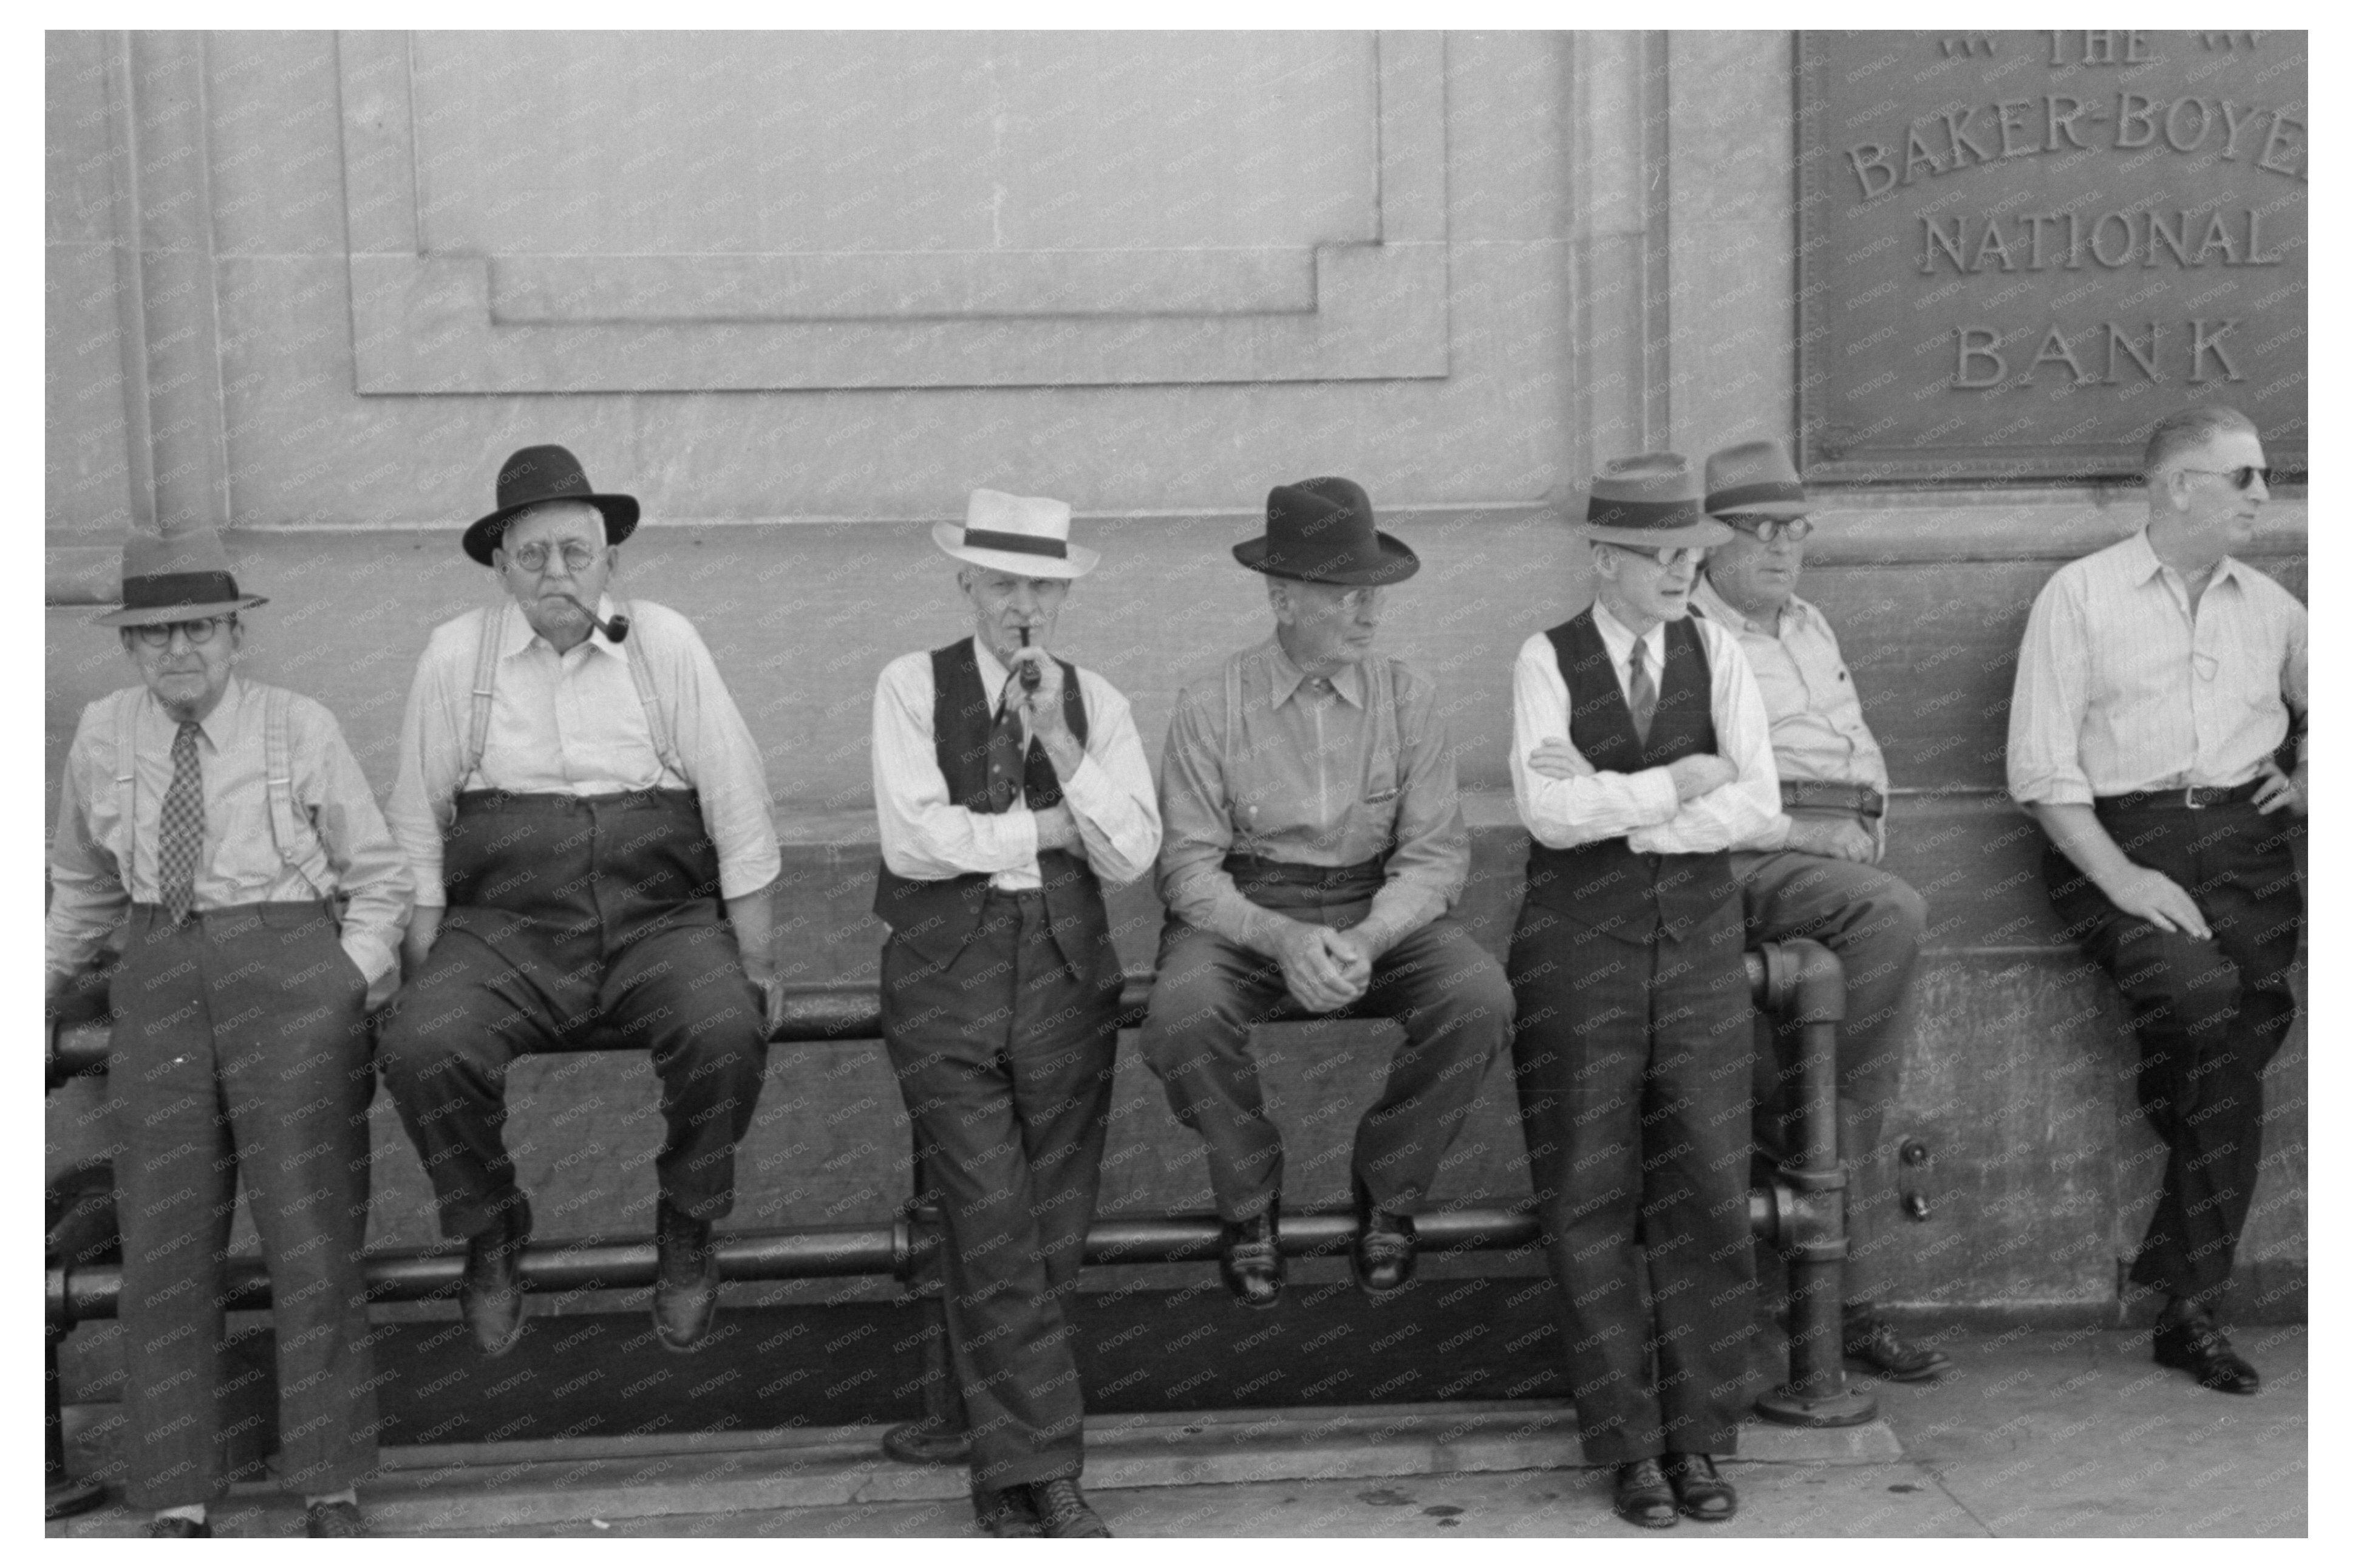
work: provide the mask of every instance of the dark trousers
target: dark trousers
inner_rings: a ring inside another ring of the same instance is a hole
[[[124,1255],[119,1313],[125,1333],[128,1499],[135,1508],[160,1509],[211,1501],[227,1491],[226,1437],[220,1420],[226,1263],[240,1173],[271,1284],[280,1395],[280,1477],[289,1489],[312,1495],[341,1490],[375,1468],[377,1423],[362,1260],[368,1195],[367,1107],[373,1086],[363,1004],[366,982],[342,949],[333,916],[322,904],[259,904],[197,915],[174,927],[154,906],[136,906],[111,990],[114,1017],[108,1078],[114,1138],[115,1199]]]
[[[2117,984],[2132,1014],[2139,1044],[2137,1101],[2168,1150],[2159,1199],[2130,1272],[2132,1282],[2210,1305],[2223,1293],[2260,1169],[2263,1071],[2294,1023],[2296,1005],[2289,981],[2304,924],[2293,846],[2304,824],[2284,811],[2266,816],[2244,800],[2192,810],[2177,803],[2099,810],[2100,821],[2132,861],[2169,876],[2193,896],[2213,935],[2205,941],[2124,916],[2056,849],[2046,849],[2043,870],[2053,906],[2071,935]]]
[[[914,1128],[920,1168],[945,1213],[946,1316],[951,1354],[970,1421],[973,1484],[995,1489],[1081,1474],[1084,1405],[1067,1308],[1095,1208],[1111,1098],[1121,972],[1115,951],[1104,941],[1092,973],[1078,975],[1052,940],[1043,895],[990,893],[976,935],[945,964],[927,961],[894,935],[881,957],[883,1034]]]
[[[1846,1017],[1836,1033],[1838,1150],[1848,1169],[1846,1300],[1873,1302],[1880,1294],[1896,1200],[1893,1151],[1882,1139],[1885,1114],[1897,1094],[1913,1018],[1913,984],[1926,920],[1926,900],[1904,880],[1873,866],[1808,853],[1732,854],[1732,868],[1741,880],[1747,945],[1804,938],[1820,941],[1841,959],[1846,980]],[[1760,1013],[1757,1019],[1754,1129],[1759,1150],[1776,1161],[1798,1153],[1801,1140],[1800,1028]]]
[[[1668,1452],[1733,1453],[1744,1411],[1754,1266],[1747,1214],[1752,1018],[1738,907],[1730,902],[1681,940],[1620,941],[1531,903],[1523,907],[1508,965],[1518,1009],[1514,1050],[1521,1119],[1547,1263],[1563,1301],[1567,1355],[1585,1460],[1613,1465]]]
[[[450,903],[427,961],[396,997],[378,1045],[384,1078],[438,1195],[443,1234],[459,1239],[482,1232],[520,1198],[504,1138],[506,1071],[518,1054],[563,1049],[595,1027],[648,1048],[659,1086],[666,1136],[655,1161],[660,1193],[678,1211],[709,1222],[732,1208],[734,1148],[751,1123],[765,1064],[763,1001],[744,973],[733,931],[715,897],[717,870],[697,816],[670,791],[605,797],[463,795],[444,853]]]
[[[1383,1094],[1358,1121],[1351,1171],[1378,1209],[1407,1215],[1419,1209],[1511,1025],[1512,993],[1493,959],[1455,922],[1442,916],[1403,938],[1375,962],[1366,992],[1348,1006],[1326,1015],[1303,1012],[1290,998],[1277,961],[1172,916],[1164,925],[1155,984],[1140,1044],[1145,1061],[1162,1080],[1176,1118],[1207,1140],[1214,1202],[1228,1222],[1255,1217],[1282,1192],[1282,1132],[1267,1114],[1249,1033],[1254,1024],[1311,1017],[1395,1020],[1407,1036],[1392,1057]],[[1253,902],[1298,920],[1345,929],[1370,911],[1371,891],[1359,884],[1269,883],[1244,886]]]

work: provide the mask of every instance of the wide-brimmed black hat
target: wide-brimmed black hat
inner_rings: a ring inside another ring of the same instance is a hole
[[[241,593],[219,534],[207,526],[166,536],[133,532],[124,544],[120,607],[92,618],[95,625],[123,627],[205,620],[269,602],[261,596]]]
[[[632,534],[639,517],[639,502],[627,494],[595,493],[575,455],[559,444],[527,447],[513,453],[501,469],[497,482],[498,509],[471,524],[462,538],[466,555],[483,565],[492,565],[492,551],[498,546],[508,523],[519,513],[533,505],[560,501],[583,502],[596,506],[603,516],[607,545],[618,545]]]
[[[1273,487],[1268,496],[1265,535],[1232,546],[1233,556],[1243,566],[1264,574],[1295,580],[1349,587],[1383,585],[1405,580],[1419,570],[1419,557],[1401,540],[1377,530],[1368,496],[1361,487],[1344,477],[1318,477]]]

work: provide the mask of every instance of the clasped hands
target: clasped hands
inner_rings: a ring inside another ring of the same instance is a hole
[[[1303,1010],[1319,1014],[1335,1011],[1361,998],[1370,984],[1374,954],[1372,940],[1355,930],[1345,930],[1284,918],[1282,928],[1273,940],[1274,953],[1292,999]]]

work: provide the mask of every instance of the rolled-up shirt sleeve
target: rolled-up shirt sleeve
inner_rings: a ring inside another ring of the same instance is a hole
[[[1778,770],[1770,743],[1770,725],[1747,658],[1731,635],[1710,622],[1695,621],[1710,662],[1712,717],[1716,734],[1716,753],[1738,770],[1733,781],[1682,802],[1668,821],[1628,834],[1629,848],[1641,853],[1698,853],[1723,851],[1772,832],[1781,815]]]
[[[2088,647],[2083,605],[2063,575],[2046,585],[2031,609],[2020,649],[2009,717],[2006,768],[2010,794],[2021,804],[2090,804],[2094,798],[2092,785],[2080,762],[2080,737],[2087,691]]]
[[[1664,768],[1630,773],[1596,771],[1576,748],[1569,736],[1569,697],[1549,638],[1539,632],[1524,642],[1513,672],[1514,736],[1510,758],[1515,804],[1522,821],[1538,843],[1558,849],[1620,836],[1671,820],[1677,810],[1677,791]],[[1529,759],[1547,739],[1567,746],[1576,776],[1563,780],[1535,772]]]
[[[45,969],[51,975],[76,976],[91,965],[103,940],[127,912],[132,899],[114,855],[90,834],[88,807],[97,781],[90,733],[100,704],[86,710],[68,751],[49,859],[50,899],[45,921]]]
[[[762,755],[708,650],[691,622],[674,614],[669,617],[667,671],[672,740],[698,798],[720,864],[721,896],[729,900],[758,892],[775,881],[781,868],[781,857]]]
[[[1003,813],[979,813],[952,803],[934,753],[933,736],[933,684],[929,654],[915,653],[892,661],[878,681],[872,710],[871,759],[881,853],[888,868],[900,876],[935,881],[974,873],[990,874],[1035,867],[1037,854],[1035,814],[1020,803]]]
[[[1127,701],[1105,682],[1082,670],[1079,675],[1088,718],[1088,737],[1081,762],[1070,778],[1060,780],[1064,804],[1069,808],[1090,866],[1100,878],[1114,886],[1132,883],[1151,870],[1160,844],[1161,826],[1152,778]]]
[[[1156,885],[1165,906],[1189,924],[1258,951],[1266,949],[1265,931],[1275,918],[1243,895],[1222,865],[1234,842],[1219,735],[1213,732],[1208,713],[1188,689],[1180,689],[1164,746],[1158,783],[1163,831]]]
[[[1385,882],[1357,928],[1381,951],[1450,910],[1468,878],[1471,842],[1460,802],[1456,767],[1434,685],[1400,668],[1394,676],[1399,688],[1398,724],[1400,796],[1394,827],[1395,847],[1387,859]]]

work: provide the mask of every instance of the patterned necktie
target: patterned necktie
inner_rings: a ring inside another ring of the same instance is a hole
[[[988,735],[987,795],[990,811],[999,813],[1009,810],[1022,797],[1027,757],[1020,737],[1018,715],[1014,704],[1008,700],[1001,705]]]
[[[186,919],[193,904],[195,874],[203,842],[204,814],[197,744],[198,726],[193,722],[181,722],[172,747],[173,778],[162,806],[159,822],[159,878],[162,901],[174,925]]]
[[[1630,661],[1629,705],[1639,740],[1646,746],[1657,704],[1657,691],[1647,668],[1644,643],[1639,639],[1634,641]]]

